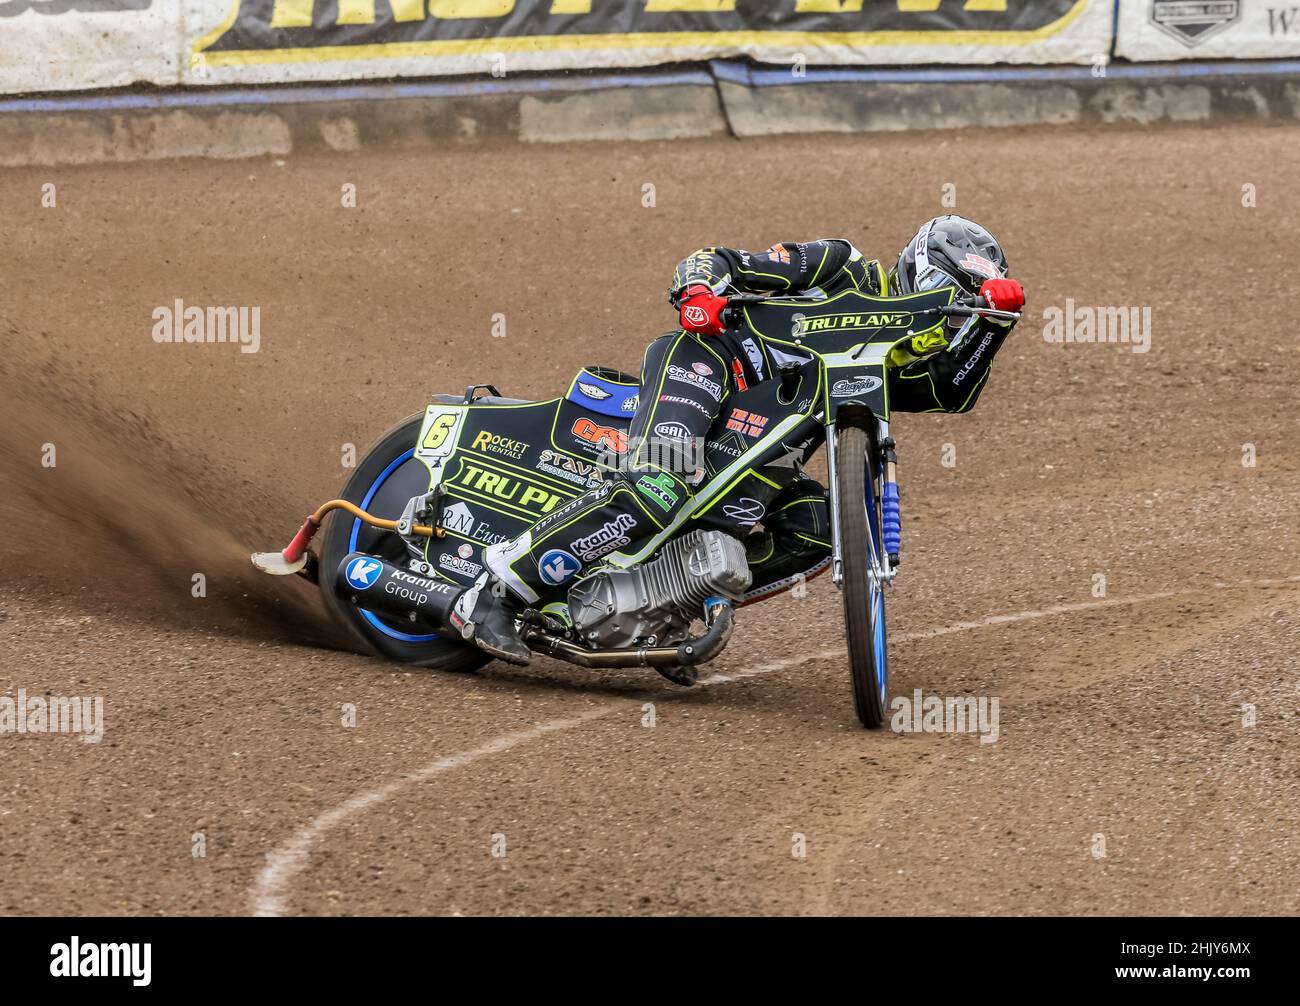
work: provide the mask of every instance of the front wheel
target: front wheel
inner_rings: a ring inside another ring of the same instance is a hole
[[[336,595],[334,585],[338,564],[351,550],[377,555],[405,569],[407,552],[397,535],[372,527],[340,510],[330,515],[322,536],[319,577],[322,596],[331,613],[370,649],[391,660],[447,671],[472,671],[489,661],[487,655],[456,637],[445,637],[432,625],[408,623],[388,615],[365,610]],[[339,495],[380,518],[397,519],[411,496],[429,491],[429,472],[413,454],[423,417],[416,414],[388,431],[366,454]]]
[[[880,467],[879,452],[875,437],[866,429],[850,427],[837,430],[837,490],[843,566],[842,590],[851,680],[857,717],[866,728],[879,728],[885,720],[887,677],[887,648],[883,583],[880,574],[887,561],[883,553],[879,479]]]

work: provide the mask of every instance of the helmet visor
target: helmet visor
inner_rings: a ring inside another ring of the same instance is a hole
[[[936,266],[931,266],[923,272],[918,274],[915,283],[915,291],[919,293],[946,286],[956,286],[959,290],[964,288],[960,282],[946,272]]]

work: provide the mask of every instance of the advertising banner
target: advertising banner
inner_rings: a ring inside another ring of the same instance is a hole
[[[1088,63],[1109,53],[1112,28],[1111,0],[229,0],[219,18],[202,23],[213,7],[207,0],[189,0],[187,25],[194,40],[185,79],[222,82],[336,79],[409,75],[472,74],[649,66],[665,63],[741,56],[788,65],[886,65],[932,63]]]
[[[138,82],[177,84],[183,49],[182,13],[178,0],[0,0],[0,92],[12,93],[126,86]]]
[[[1300,57],[1300,4],[1277,3],[1270,0],[1122,0],[1118,25],[1117,56],[1134,61]]]

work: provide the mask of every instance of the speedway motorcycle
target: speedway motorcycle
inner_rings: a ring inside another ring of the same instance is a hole
[[[981,315],[1018,318],[976,302],[954,303],[956,289],[944,288],[903,297],[877,298],[852,290],[824,299],[732,294],[725,318],[729,327],[762,339],[778,369],[774,377],[729,395],[703,446],[703,476],[690,507],[651,541],[628,551],[614,550],[588,573],[521,614],[523,639],[533,651],[588,668],[656,667],[677,682],[692,683],[731,638],[736,608],[759,598],[745,595],[751,579],[741,538],[760,522],[768,504],[820,447],[825,446],[833,549],[826,565],[842,594],[850,677],[857,716],[865,727],[878,728],[885,720],[888,665],[885,594],[900,565],[901,512],[886,376],[901,343]],[[534,402],[503,397],[493,385],[472,385],[462,395],[435,394],[425,410],[395,425],[365,455],[340,495],[314,511],[284,551],[253,554],[254,566],[269,574],[302,574],[318,584],[330,612],[370,648],[391,660],[443,670],[470,671],[490,659],[439,620],[453,594],[484,585],[483,547],[514,537],[580,494],[606,484],[637,405],[637,378],[594,365],[579,372],[563,397]],[[307,547],[331,513],[315,553]]]

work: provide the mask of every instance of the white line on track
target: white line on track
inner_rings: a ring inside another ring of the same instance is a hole
[[[568,730],[626,708],[621,701],[570,717],[555,719],[521,731],[498,737],[479,746],[444,758],[375,789],[357,795],[316,817],[269,853],[267,861],[249,892],[254,916],[279,916],[285,913],[290,885],[308,864],[313,845],[337,825],[381,803],[408,786],[428,780],[494,754],[501,753],[551,733]],[[1167,591],[1150,594],[1051,606],[1041,609],[1004,614],[891,636],[893,642],[907,642],[1081,611],[1144,604],[1190,594],[1198,591]],[[831,647],[707,679],[699,686],[711,686],[785,670],[813,661],[836,658],[845,652],[843,647]],[[1300,575],[1284,578],[1247,580],[1236,583],[1216,582],[1208,585],[1214,589],[1285,586],[1300,582]]]
[[[576,716],[553,720],[528,729],[496,738],[478,747],[443,758],[427,766],[373,790],[357,795],[319,816],[270,853],[253,889],[254,916],[278,916],[284,913],[284,900],[289,883],[303,868],[317,839],[345,820],[382,802],[406,786],[424,781],[492,754],[500,753],[549,733],[570,729],[611,712],[613,707],[604,707]]]

